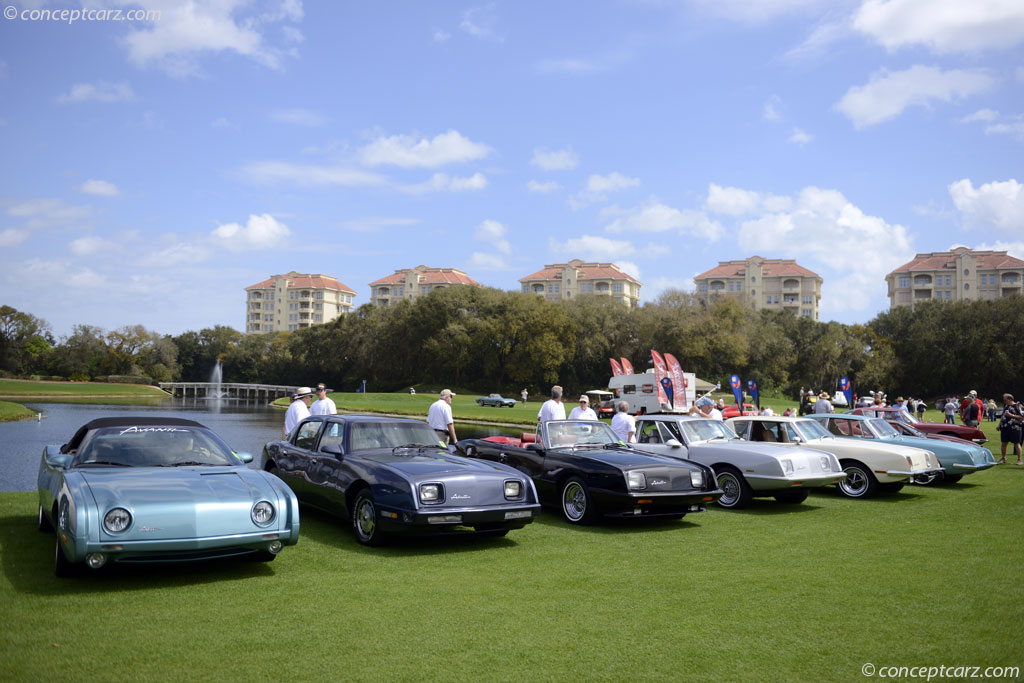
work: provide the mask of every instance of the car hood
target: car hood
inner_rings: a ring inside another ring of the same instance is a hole
[[[878,442],[858,439],[835,438],[831,439],[817,439],[806,442],[807,446],[834,453],[839,458],[852,457],[860,459],[868,464],[873,464],[864,458],[895,456],[902,458],[911,458],[912,468],[916,470],[929,468],[928,456],[934,457],[929,449],[913,447],[890,442]]]
[[[260,472],[241,467],[181,467],[177,468],[85,469],[78,470],[90,490],[96,505],[100,535],[103,539],[146,540],[189,538],[251,532],[263,529],[252,522],[251,511],[254,504],[261,500],[268,500],[277,508],[279,504],[277,493]],[[124,507],[132,514],[132,523],[127,532],[109,535],[102,527],[102,517],[113,507]],[[277,521],[268,528],[276,529],[284,516],[282,509],[277,511]]]
[[[480,475],[492,474],[497,477],[508,478],[508,472],[499,471],[493,463],[476,459],[467,458],[442,451],[428,449],[420,452],[412,450],[394,453],[390,450],[375,452],[358,453],[359,457],[387,466],[409,477],[436,477],[447,474],[458,475],[469,473]]]
[[[642,452],[625,448],[619,449],[575,448],[577,449],[551,449],[550,454],[562,454],[566,455],[570,453],[620,468],[632,468],[650,466],[686,466],[678,460],[660,455]]]
[[[894,443],[906,446],[928,450],[934,453],[939,458],[955,458],[970,463],[976,462],[981,463],[986,461],[981,451],[989,452],[988,450],[977,446],[972,443],[962,441],[958,443],[927,438],[904,435],[899,435],[880,439],[885,443]]]

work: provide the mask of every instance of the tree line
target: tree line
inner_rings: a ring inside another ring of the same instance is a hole
[[[75,325],[70,335],[55,340],[46,321],[8,306],[0,306],[0,372],[7,376],[81,380],[130,375],[161,381],[207,381],[216,361],[222,362],[224,381],[299,385],[322,381],[341,391],[354,391],[365,379],[369,391],[397,391],[415,384],[444,385],[482,392],[543,393],[556,382],[572,392],[604,387],[610,375],[609,358],[627,357],[640,372],[650,365],[650,348],[674,354],[686,371],[726,387],[731,373],[756,380],[762,392],[794,394],[802,387],[834,391],[839,377],[848,376],[859,394],[875,388],[894,394],[933,397],[975,389],[990,396],[1021,386],[1024,373],[1024,296],[972,302],[930,302],[882,313],[866,324],[822,323],[781,311],[753,311],[729,296],[702,297],[671,290],[640,307],[627,308],[607,297],[587,295],[554,303],[539,297],[487,288],[452,287],[387,307],[364,306],[327,324],[296,331],[245,335],[225,325],[170,336],[132,324],[109,331],[85,324]]]

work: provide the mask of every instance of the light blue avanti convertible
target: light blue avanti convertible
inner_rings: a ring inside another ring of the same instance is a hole
[[[942,471],[916,475],[913,479],[914,483],[928,485],[942,482],[955,483],[965,475],[995,466],[996,462],[989,449],[964,440],[950,441],[905,435],[896,430],[888,421],[881,418],[847,414],[818,414],[807,416],[820,422],[831,433],[837,436],[873,440],[879,443],[886,442],[926,449],[933,452],[942,467]]]
[[[249,453],[234,454],[217,435],[199,423],[184,419],[153,417],[100,418],[85,424],[64,446],[47,446],[42,453],[38,478],[39,503],[38,520],[40,532],[56,530],[55,575],[64,577],[75,573],[84,565],[96,570],[110,562],[177,562],[243,555],[262,561],[272,561],[284,546],[297,543],[299,532],[298,501],[289,488],[274,475],[244,466],[253,459]]]

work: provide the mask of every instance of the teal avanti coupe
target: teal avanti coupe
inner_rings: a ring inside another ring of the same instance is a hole
[[[38,472],[38,530],[55,533],[54,570],[58,577],[74,575],[88,567],[96,571],[108,563],[177,562],[236,556],[272,561],[284,546],[297,543],[299,532],[299,508],[296,496],[277,476],[247,467],[253,458],[249,453],[234,453],[213,431],[192,420],[161,417],[118,417],[95,419],[80,428],[66,445],[44,447]]]
[[[995,466],[996,462],[989,449],[963,440],[943,440],[903,435],[885,419],[851,414],[820,414],[807,416],[818,421],[834,436],[871,440],[880,443],[891,443],[925,449],[933,452],[943,471],[916,475],[913,479],[914,483],[928,485],[942,482],[957,483],[963,476]]]

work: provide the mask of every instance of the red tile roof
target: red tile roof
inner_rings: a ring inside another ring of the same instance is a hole
[[[762,267],[762,277],[802,276],[820,278],[816,273],[799,265],[793,259],[764,259]],[[699,279],[720,277],[724,278],[744,276],[748,261],[729,261],[719,263],[719,265],[694,277],[695,280]]]
[[[270,289],[274,287],[276,279],[284,277],[292,281],[288,288],[304,288],[327,289],[356,294],[355,290],[346,286],[333,277],[320,274],[301,274],[293,271],[285,275],[276,275],[268,279],[247,287],[245,291],[261,289]]]
[[[955,270],[957,266],[953,252],[949,251],[917,254],[913,260],[893,270],[890,274],[899,272],[945,270]],[[1008,255],[1006,251],[975,251],[971,252],[976,258],[976,269],[1015,268],[1024,267],[1024,261]]]
[[[425,285],[440,284],[461,284],[482,286],[463,272],[453,268],[429,268],[421,266],[416,268],[396,270],[393,274],[369,283],[370,286],[389,284],[403,284],[408,273],[415,271],[424,277],[421,283]]]
[[[577,280],[610,279],[627,279],[637,284],[641,284],[638,280],[611,263],[583,263],[578,268]],[[570,264],[549,264],[543,269],[520,279],[520,283],[535,280],[561,280],[563,269],[567,268]]]

